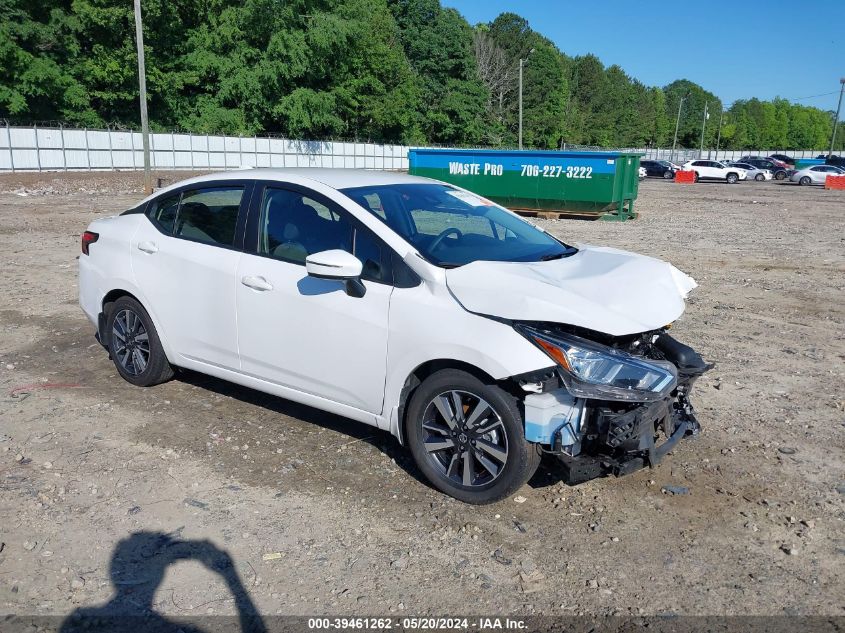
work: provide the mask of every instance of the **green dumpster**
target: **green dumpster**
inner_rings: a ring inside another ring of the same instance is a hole
[[[409,173],[432,178],[458,185],[514,210],[570,212],[576,214],[590,214],[603,219],[622,220],[635,217],[634,202],[638,193],[640,154],[624,152],[590,152],[434,149],[422,148],[409,150]]]

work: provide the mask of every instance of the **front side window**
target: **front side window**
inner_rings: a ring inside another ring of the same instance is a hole
[[[456,267],[479,260],[496,261],[542,261],[574,254],[577,250],[562,243],[546,233],[501,208],[473,194],[440,184],[415,183],[350,188],[341,191],[366,210],[371,212],[416,248],[429,261],[442,267]]]
[[[244,187],[215,187],[187,191],[183,192],[176,223],[175,236],[205,243],[226,246],[234,246],[237,218],[244,191]]]
[[[326,250],[340,249],[352,252],[352,228],[346,217],[315,200],[296,191],[268,187],[264,193],[261,209],[261,220],[259,238],[259,253],[282,260],[303,264],[308,255]]]

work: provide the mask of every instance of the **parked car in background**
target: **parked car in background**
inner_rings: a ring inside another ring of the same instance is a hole
[[[759,169],[766,169],[771,171],[775,180],[783,180],[789,176],[792,171],[790,167],[778,160],[759,156],[746,156],[741,158],[738,162],[748,163]]]
[[[440,490],[468,503],[490,503],[513,494],[534,474],[543,455],[556,456],[569,483],[654,466],[685,437],[697,434],[700,428],[689,400],[692,383],[711,366],[667,332],[684,311],[686,295],[698,284],[666,261],[606,247],[568,245],[513,213],[462,188],[429,179],[391,172],[344,169],[246,169],[197,177],[164,188],[120,215],[94,220],[83,234],[79,268],[79,302],[123,380],[143,388],[173,378],[175,367],[186,368],[356,420],[393,434],[410,452],[421,472]]]
[[[662,160],[652,160],[641,160],[640,164],[642,168],[644,168],[647,176],[663,178],[667,180],[673,179],[675,174],[679,169],[673,166],[673,164],[668,161]]]
[[[791,168],[794,168],[796,163],[795,159],[786,155],[782,154],[774,154],[769,156],[769,158],[779,161],[784,164]]]
[[[845,157],[841,157],[836,155],[832,155],[827,157],[825,163],[829,165],[840,167],[845,167]]]
[[[746,171],[748,180],[763,181],[768,180],[772,180],[773,176],[771,170],[758,168],[748,163],[736,162],[729,162],[728,165],[740,168]]]
[[[790,176],[790,181],[799,183],[800,185],[825,184],[826,177],[829,175],[845,175],[845,169],[832,165],[814,165],[797,171]]]
[[[690,170],[695,172],[695,179],[697,183],[700,180],[723,180],[729,184],[734,184],[741,180],[747,180],[747,173],[744,169],[736,167],[732,167],[718,161],[708,160],[692,160],[683,165],[683,170]]]

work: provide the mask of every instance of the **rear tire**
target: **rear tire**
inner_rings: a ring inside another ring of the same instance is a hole
[[[698,172],[696,170],[694,178],[694,182],[698,183],[700,181],[700,177]]]
[[[782,171],[778,171],[774,176],[776,180],[781,181],[785,179],[787,175],[786,172]]]
[[[173,378],[174,372],[167,359],[151,318],[141,304],[132,297],[125,296],[120,298],[112,305],[106,318],[106,332],[108,333],[109,353],[121,377],[135,386],[147,387],[165,382]]]
[[[805,186],[810,185],[812,181],[810,177],[806,176],[800,178],[799,183],[800,185]]]
[[[671,180],[674,178],[674,174],[672,171],[668,170],[663,173],[663,178],[666,180]]]
[[[432,374],[416,389],[409,403],[406,422],[408,445],[417,465],[437,489],[464,502],[472,504],[490,504],[512,495],[528,481],[537,469],[541,456],[537,446],[525,440],[523,421],[516,398],[494,384],[487,384],[469,373],[454,369],[445,369]]]

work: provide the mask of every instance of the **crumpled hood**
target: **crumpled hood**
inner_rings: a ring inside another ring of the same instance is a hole
[[[556,260],[528,263],[479,261],[446,271],[447,285],[458,301],[469,311],[513,320],[544,321],[573,325],[616,336],[638,333],[663,327],[677,319],[684,311],[684,299],[697,284],[693,279],[670,264],[661,260],[612,248],[580,245],[578,254]]]

